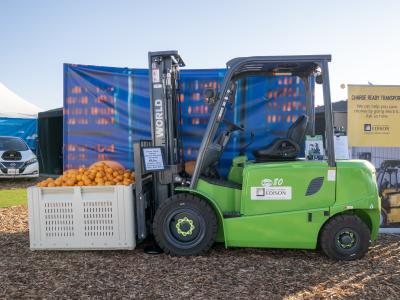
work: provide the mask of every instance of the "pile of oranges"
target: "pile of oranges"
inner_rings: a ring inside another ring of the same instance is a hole
[[[38,187],[50,187],[73,186],[100,186],[123,185],[129,185],[135,182],[135,173],[121,167],[111,166],[103,162],[99,162],[87,168],[82,167],[78,169],[73,169],[65,171],[58,179],[49,178],[37,184]]]

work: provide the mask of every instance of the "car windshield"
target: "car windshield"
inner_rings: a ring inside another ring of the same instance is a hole
[[[0,137],[0,151],[6,151],[10,150],[19,151],[24,151],[28,150],[28,148],[26,144],[19,138],[11,137]]]

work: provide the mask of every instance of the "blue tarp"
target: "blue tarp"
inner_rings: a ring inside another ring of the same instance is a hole
[[[10,136],[19,137],[23,139],[34,152],[37,144],[37,125],[38,123],[36,118],[32,119],[28,118],[0,118],[0,136]]]
[[[64,169],[86,166],[98,160],[114,160],[120,162],[127,168],[133,169],[133,142],[143,139],[150,139],[150,126],[148,70],[64,64]],[[277,137],[283,136],[291,124],[300,115],[305,113],[305,101],[304,84],[297,77],[280,76],[268,78],[250,77],[239,83],[235,103],[227,118],[246,127],[245,133],[236,133],[224,154],[220,168],[225,173],[233,156],[238,154],[241,147],[250,141],[250,131],[255,133],[254,143],[245,152],[251,156],[251,150],[267,144]],[[180,106],[182,114],[181,129],[183,140],[185,159],[191,160],[196,158],[199,146],[206,127],[211,109],[204,101],[203,93],[206,88],[219,88],[226,69],[203,69],[195,70],[181,69]]]

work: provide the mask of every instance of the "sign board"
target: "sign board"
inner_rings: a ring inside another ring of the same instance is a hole
[[[164,170],[165,168],[164,160],[163,156],[162,149],[161,147],[143,147],[142,150],[144,165],[145,172],[146,171],[157,171]]]
[[[386,86],[364,85],[348,85],[348,141],[351,147],[398,147],[400,144],[399,138],[400,126],[399,117],[400,119],[400,86]]]
[[[350,158],[349,151],[348,141],[348,137],[346,136],[336,136],[335,134],[334,139],[334,144],[335,154],[335,158],[341,160],[346,160]]]
[[[324,158],[324,152],[323,139],[322,135],[318,135],[312,136],[308,135],[306,136],[305,145],[305,154],[307,159],[310,160],[323,160]]]

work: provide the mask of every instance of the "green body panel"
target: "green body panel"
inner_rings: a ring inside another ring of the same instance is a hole
[[[248,160],[247,156],[243,155],[244,156],[238,156],[233,159],[231,168],[230,168],[227,179],[235,183],[242,184],[243,180],[243,172],[244,166]]]
[[[324,215],[324,209],[315,209],[313,210],[287,212],[249,216],[245,216],[238,218],[230,218],[224,220],[224,227],[227,247],[255,247],[284,248],[315,249],[318,235],[321,226],[329,217]],[[312,221],[308,222],[308,213],[312,213]]]
[[[327,220],[335,215],[343,213],[357,214],[370,227],[372,240],[376,238],[379,228],[380,202],[375,177],[375,169],[371,164],[365,161],[358,160],[338,161],[336,168],[329,168],[325,161],[308,161],[302,160],[286,162],[254,163],[248,162],[243,157],[235,162],[240,162],[241,166],[233,165],[228,177],[232,181],[238,183],[239,177],[239,168],[243,169],[243,182],[242,191],[235,189],[213,184],[200,179],[196,189],[191,189],[184,187],[176,188],[180,192],[187,192],[198,195],[208,200],[217,212],[220,227],[216,241],[224,241],[227,247],[257,247],[313,249],[317,246],[319,232]],[[276,187],[291,192],[282,199],[261,200],[252,194],[252,188],[264,188]],[[310,195],[306,195],[310,182],[316,178],[324,179],[321,188]],[[231,218],[224,218],[224,213],[240,212],[240,216]]]
[[[244,215],[256,215],[270,213],[278,213],[328,207],[334,203],[335,199],[335,181],[330,181],[327,179],[328,171],[328,165],[326,161],[302,161],[273,162],[249,164],[245,166],[243,173],[243,188],[241,206],[241,213]],[[291,195],[290,199],[262,200],[252,200],[251,194],[253,189],[258,187],[263,188],[262,181],[266,179],[272,181],[271,188],[280,188],[289,189]],[[306,192],[309,185],[312,180],[319,177],[324,178],[322,187],[318,192],[310,196],[306,196]]]

